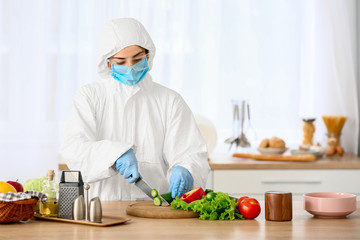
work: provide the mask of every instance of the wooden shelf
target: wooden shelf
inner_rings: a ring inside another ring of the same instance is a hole
[[[267,161],[260,161],[251,159],[239,158],[235,158],[230,155],[224,154],[214,154],[210,156],[209,162],[211,170],[220,170],[251,169],[360,169],[360,158],[349,153],[340,156],[336,156],[321,158],[315,161],[311,162],[289,162]]]

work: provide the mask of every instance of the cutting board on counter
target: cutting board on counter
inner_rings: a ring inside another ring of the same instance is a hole
[[[191,211],[179,210],[175,210],[170,207],[172,206],[155,206],[152,201],[145,201],[143,202],[131,204],[127,207],[126,212],[129,215],[139,217],[150,218],[167,219],[188,218],[192,218],[199,217],[199,213],[195,213]]]
[[[248,158],[257,160],[272,161],[297,161],[304,162],[315,161],[316,159],[316,157],[315,156],[311,154],[297,155],[290,155],[270,154],[260,154],[242,153],[235,153],[234,152],[233,157],[244,158]]]

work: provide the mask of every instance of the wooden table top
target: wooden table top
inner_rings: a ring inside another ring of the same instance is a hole
[[[131,218],[131,221],[121,225],[106,227],[98,227],[85,225],[38,220],[31,220],[25,223],[0,224],[0,232],[2,240],[12,239],[49,239],[53,240],[62,239],[85,239],[89,240],[108,239],[129,239],[133,240],[138,239],[359,239],[360,233],[360,209],[343,219],[324,219],[314,218],[303,209],[302,202],[293,202],[294,207],[293,214],[293,220],[288,222],[272,222],[264,220],[264,202],[260,202],[262,208],[262,212],[259,217],[255,220],[214,221],[202,220],[196,218],[188,219],[155,219],[134,217],[126,215],[125,210],[128,205],[134,202],[118,202],[103,202],[103,214],[105,215]],[[360,208],[360,202],[358,202],[356,207]]]
[[[276,161],[268,161],[240,158],[235,158],[228,154],[214,154],[210,156],[209,161],[210,167],[212,170],[216,170],[255,169],[360,169],[360,158],[349,153],[342,156],[336,156],[321,158],[315,161],[311,162],[294,162],[286,161],[288,162]]]

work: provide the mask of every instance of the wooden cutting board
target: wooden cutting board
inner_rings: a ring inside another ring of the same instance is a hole
[[[304,161],[306,162],[313,161],[317,160],[315,156],[311,154],[297,155],[292,155],[268,154],[260,154],[242,153],[235,153],[234,152],[233,157],[244,158],[248,158],[257,160],[274,161]]]
[[[129,215],[138,217],[151,218],[167,219],[186,218],[192,218],[199,217],[199,213],[195,213],[191,211],[177,210],[172,209],[171,206],[155,206],[152,201],[145,201],[139,203],[131,204],[127,207],[126,212]]]

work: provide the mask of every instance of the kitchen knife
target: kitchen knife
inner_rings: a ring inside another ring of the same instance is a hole
[[[154,198],[151,194],[152,188],[141,178],[143,177],[139,177],[135,182],[135,186],[136,186],[143,192],[152,199],[154,199]],[[160,195],[158,195],[162,201],[162,206],[169,206],[170,204]]]

